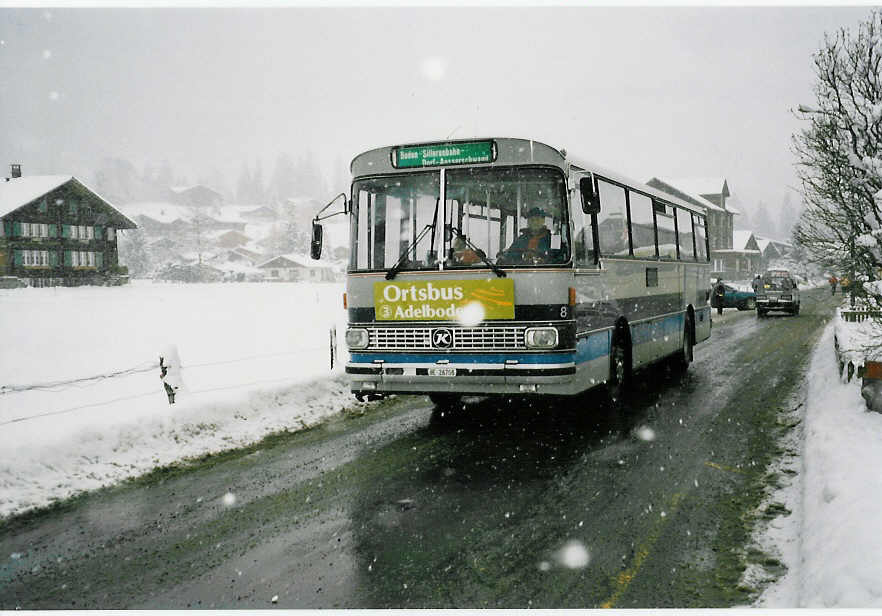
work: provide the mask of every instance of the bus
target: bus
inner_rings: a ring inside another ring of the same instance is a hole
[[[711,337],[709,250],[706,215],[702,208],[537,141],[517,138],[484,138],[388,146],[367,151],[353,158],[351,193],[339,195],[314,217],[311,256],[321,258],[322,220],[338,214],[348,216],[351,252],[343,301],[349,317],[345,339],[351,356],[345,368],[357,399],[377,399],[389,394],[427,394],[437,406],[455,403],[462,395],[573,395],[604,384],[615,400],[628,391],[637,370],[668,358],[685,370],[693,358],[693,346]],[[340,199],[343,205],[325,214]]]

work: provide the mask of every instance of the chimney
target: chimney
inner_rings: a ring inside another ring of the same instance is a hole
[[[21,165],[19,164],[11,164],[11,178],[20,178],[21,176]]]

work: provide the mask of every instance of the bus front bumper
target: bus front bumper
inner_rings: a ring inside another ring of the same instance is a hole
[[[353,360],[346,365],[346,372],[349,376],[353,393],[427,393],[444,392],[476,395],[499,394],[525,394],[529,393],[562,394],[570,393],[577,372],[573,353],[538,354],[530,357],[500,357],[489,358],[473,357],[465,361],[454,356],[432,357],[359,356],[353,352]]]

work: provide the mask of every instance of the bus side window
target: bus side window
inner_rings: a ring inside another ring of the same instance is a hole
[[[659,257],[663,259],[677,259],[676,233],[672,207],[659,202],[655,202],[654,206],[656,217],[656,221],[658,248]]]
[[[656,258],[656,250],[652,202],[650,197],[642,194],[629,191],[633,252],[635,257]]]
[[[691,213],[685,209],[677,208],[676,213],[677,226],[680,255],[680,260],[695,261],[694,246],[694,237]]]
[[[625,203],[625,192],[624,188],[608,183],[602,180],[597,180],[601,212],[597,215],[600,247],[601,254],[608,256],[626,256],[630,254],[627,217]]]

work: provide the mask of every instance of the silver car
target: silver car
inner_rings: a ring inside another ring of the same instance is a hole
[[[793,315],[798,315],[800,308],[800,298],[799,291],[796,281],[787,270],[769,270],[762,277],[761,282],[756,291],[756,311],[759,318],[765,317],[768,312],[774,310],[788,312]]]

